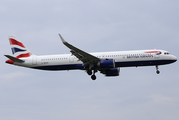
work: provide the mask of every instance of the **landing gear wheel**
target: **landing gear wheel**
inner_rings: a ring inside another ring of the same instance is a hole
[[[96,76],[94,75],[92,75],[91,78],[92,80],[96,80]]]
[[[158,70],[155,72],[158,74],[161,72]]]
[[[157,70],[156,73],[159,74],[160,72],[158,69],[159,69],[157,64],[156,66],[156,70]]]
[[[92,75],[92,71],[90,70],[88,70],[87,73],[88,75]]]

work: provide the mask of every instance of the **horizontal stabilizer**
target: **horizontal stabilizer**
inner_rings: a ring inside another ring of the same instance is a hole
[[[25,62],[25,61],[14,57],[9,55],[3,55],[5,56],[11,60],[15,62],[17,62],[21,63]]]

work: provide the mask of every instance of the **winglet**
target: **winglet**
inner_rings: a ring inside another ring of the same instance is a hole
[[[67,43],[61,35],[60,33],[59,35],[61,39],[64,44]]]

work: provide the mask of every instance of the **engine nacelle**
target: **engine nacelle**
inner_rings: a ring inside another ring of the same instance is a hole
[[[97,65],[99,66],[97,67],[104,68],[115,68],[115,63],[114,59],[104,59],[100,60],[100,61]]]
[[[120,70],[119,66],[118,68],[114,68],[105,70],[104,73],[106,76],[119,76]]]

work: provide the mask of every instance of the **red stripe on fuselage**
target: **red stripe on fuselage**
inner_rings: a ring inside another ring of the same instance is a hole
[[[159,51],[146,51],[148,52],[144,52],[147,53],[162,53]]]
[[[31,55],[31,53],[25,53],[27,54],[22,54],[16,57],[17,58],[30,57]]]
[[[20,42],[12,38],[9,38],[10,44],[13,45],[17,45],[22,47],[25,48],[25,46]]]

